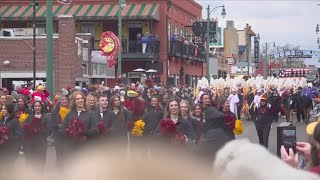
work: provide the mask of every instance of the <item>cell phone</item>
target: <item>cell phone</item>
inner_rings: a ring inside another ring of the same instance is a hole
[[[288,153],[289,153],[289,149],[291,148],[295,154],[296,152],[296,127],[294,126],[290,126],[292,127],[287,127],[283,128],[281,138],[282,144],[285,148]]]

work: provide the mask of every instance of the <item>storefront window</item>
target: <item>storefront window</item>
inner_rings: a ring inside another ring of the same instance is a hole
[[[96,75],[97,75],[97,63],[93,63],[92,69],[93,71],[92,70],[93,73],[91,74]]]

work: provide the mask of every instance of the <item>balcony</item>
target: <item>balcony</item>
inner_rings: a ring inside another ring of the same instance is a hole
[[[170,44],[170,56],[183,58],[185,59],[197,61],[201,62],[205,62],[206,54],[204,53],[206,53],[204,48],[200,48],[194,45],[190,44],[185,44],[181,41],[171,41]]]
[[[160,58],[159,54],[160,50],[160,41],[153,41],[147,42],[143,53],[143,46],[141,40],[135,40],[127,42],[128,41],[124,40],[122,42],[122,48],[123,50],[122,55],[122,59],[125,61],[156,61]],[[100,42],[100,40],[96,40],[96,42]]]
[[[136,60],[139,61],[144,61],[155,60],[159,59],[160,45],[160,41],[150,41],[145,44],[147,45],[143,45],[141,41],[142,40],[132,40],[134,41],[125,42],[127,41],[122,41],[122,47],[123,49],[122,56],[125,61],[126,59],[132,61]]]

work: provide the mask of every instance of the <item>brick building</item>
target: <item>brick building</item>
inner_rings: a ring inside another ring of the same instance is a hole
[[[187,38],[191,41],[192,37],[192,32],[190,26],[196,20],[201,17],[202,11],[202,7],[193,0],[167,1],[169,0],[127,0],[126,5],[122,11],[122,15],[123,59],[122,72],[127,74],[128,77],[135,81],[137,77],[130,77],[130,73],[135,69],[139,68],[150,69],[156,69],[158,72],[155,76],[158,81],[166,82],[172,84],[185,84],[192,85],[195,79],[199,78],[205,74],[205,58],[198,53],[193,53],[198,50],[193,46],[187,44],[183,44],[178,48],[180,53],[172,52],[170,39],[174,33]],[[55,74],[54,78],[57,87],[63,87],[75,81],[82,83],[88,81],[92,83],[99,82],[106,82],[109,86],[113,85],[115,81],[114,76],[115,68],[106,68],[106,62],[99,57],[93,56],[92,53],[99,54],[99,44],[101,33],[105,31],[113,31],[116,35],[118,31],[118,22],[119,6],[117,0],[79,0],[73,1],[71,5],[64,5],[54,2],[53,11],[54,18],[53,27],[53,33],[59,33],[59,38],[54,38],[54,52]],[[0,65],[1,75],[8,73],[22,73],[22,79],[24,73],[32,73],[32,50],[27,45],[25,48],[23,42],[27,42],[32,45],[32,39],[26,37],[23,41],[11,38],[7,38],[4,40],[0,40],[0,47],[4,46],[8,49],[0,53],[0,61],[6,61],[10,57],[14,57],[11,61],[10,66]],[[0,2],[0,28],[25,28],[32,27],[32,10],[29,0],[22,0],[18,2],[14,0],[5,0]],[[45,37],[39,36],[37,42],[37,67],[38,77],[45,78]],[[93,43],[89,45],[81,45],[81,57],[77,54],[78,44],[74,43],[75,33],[90,33],[93,37]],[[148,44],[147,53],[142,54],[141,41],[137,38],[137,34],[153,33],[160,38]],[[37,27],[45,28],[45,22],[46,8],[44,0],[39,0],[40,5],[36,8],[37,20]],[[69,15],[73,17],[62,21],[69,21],[70,25],[62,27],[61,20],[58,21],[58,15]],[[12,47],[17,47],[18,43],[19,51],[11,51]],[[61,80],[67,77],[71,78],[67,80]],[[12,77],[21,77],[17,74]],[[73,43],[70,47],[67,43]],[[80,66],[85,63],[87,66]]]

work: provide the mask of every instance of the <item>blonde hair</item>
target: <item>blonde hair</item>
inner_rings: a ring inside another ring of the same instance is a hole
[[[76,110],[76,106],[75,102],[76,96],[80,94],[84,99],[84,103],[85,105],[87,100],[86,97],[82,92],[78,91],[75,91],[77,92],[72,93],[71,97],[70,100],[71,98],[70,103],[70,109],[72,110]],[[86,107],[83,108],[88,109]]]
[[[87,97],[87,102],[86,103],[87,109],[91,109],[90,110],[93,108],[97,108],[98,106],[96,97],[91,94],[90,93]],[[91,105],[89,103],[91,102],[88,102],[92,99],[94,99],[94,105],[92,108]]]
[[[180,108],[181,108],[181,104],[186,104],[186,105],[188,109],[187,115],[188,117],[192,117],[192,110],[191,110],[189,102],[185,100],[182,100],[180,103]],[[181,109],[179,110],[181,111]]]

